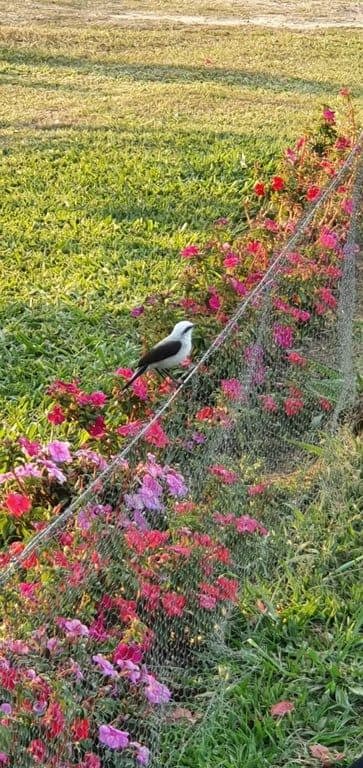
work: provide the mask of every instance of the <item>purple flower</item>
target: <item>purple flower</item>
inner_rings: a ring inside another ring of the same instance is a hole
[[[199,432],[194,432],[192,435],[192,441],[197,444],[203,444],[206,440],[206,438],[204,434]]]
[[[71,454],[69,448],[69,444],[70,443],[56,440],[48,444],[47,449],[49,454],[52,461],[56,463],[70,463],[72,460]]]
[[[94,465],[98,469],[102,471],[107,468],[107,463],[101,455],[96,452],[89,449],[80,449],[74,454],[79,458],[84,460],[84,461]]]
[[[170,494],[176,497],[182,497],[186,495],[188,490],[183,478],[181,474],[171,471],[166,476],[166,480]]]
[[[294,339],[293,330],[290,326],[281,324],[275,323],[273,329],[273,338],[275,343],[279,346],[285,349],[292,348]]]
[[[74,619],[70,620],[66,620],[61,622],[63,626],[66,631],[67,639],[73,639],[77,637],[88,637],[89,633],[88,627],[80,622],[78,619]]]
[[[141,304],[140,306],[133,308],[130,312],[131,317],[137,317],[144,313],[144,308]]]
[[[46,468],[48,475],[50,479],[54,479],[61,484],[62,484],[66,481],[66,477],[62,471],[50,460],[40,460],[40,464]]]
[[[0,705],[0,712],[1,712],[6,715],[11,715],[12,711],[12,707],[9,703],[5,702]]]
[[[113,678],[117,677],[118,675],[117,671],[111,663],[100,654],[92,656],[92,660],[98,665],[100,670],[105,676],[109,676]]]
[[[145,695],[150,704],[163,704],[168,703],[171,697],[171,693],[169,689],[163,684],[157,681],[153,675],[146,675],[147,684],[144,690]]]
[[[140,682],[141,676],[141,672],[139,666],[133,662],[129,659],[118,659],[117,663],[120,668],[127,678],[131,683],[136,684]]]
[[[123,749],[129,746],[129,732],[122,731],[109,725],[101,725],[99,728],[99,741],[103,744],[111,749]]]
[[[141,487],[138,493],[139,499],[140,497],[145,508],[149,510],[153,510],[157,511],[161,510],[163,506],[160,498],[163,492],[163,488],[157,480],[149,475],[146,475],[143,479]]]
[[[149,764],[150,757],[151,755],[150,751],[147,747],[142,745],[138,742],[130,742],[130,746],[135,748],[136,750],[135,758],[139,765],[146,766]]]

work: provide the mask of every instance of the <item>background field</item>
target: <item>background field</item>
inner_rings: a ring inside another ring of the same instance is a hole
[[[281,151],[327,103],[337,107],[339,87],[347,84],[359,98],[359,55],[361,39],[359,30],[300,32],[286,30],[192,27],[183,25],[149,24],[137,29],[126,24],[82,25],[79,20],[92,3],[26,4],[10,10],[2,2],[1,53],[2,224],[1,311],[1,409],[10,420],[25,424],[42,400],[45,385],[55,376],[81,376],[85,382],[98,387],[117,364],[134,363],[139,341],[128,316],[129,308],[160,287],[174,285],[179,273],[178,250],[187,242],[206,238],[215,217],[229,216],[237,227],[242,211],[243,190],[262,168],[272,170]],[[221,3],[210,6],[219,13]],[[206,13],[205,3],[197,9]]]

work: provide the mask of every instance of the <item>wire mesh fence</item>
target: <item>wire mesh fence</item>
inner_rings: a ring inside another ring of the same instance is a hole
[[[354,396],[352,341],[357,219],[353,213],[347,239],[328,229],[340,184],[353,184],[356,150],[298,225],[255,289],[243,301],[214,342],[171,396],[166,396],[155,416],[141,427],[125,449],[110,462],[101,462],[88,450],[79,451],[71,482],[78,495],[66,509],[36,535],[1,573],[0,688],[1,692],[0,749],[14,765],[26,768],[42,763],[51,768],[112,768],[138,765],[181,765],[174,755],[160,757],[160,741],[172,711],[204,693],[211,646],[221,644],[231,611],[256,564],[268,558],[269,539],[266,511],[290,494],[293,504],[305,493],[307,476],[313,484],[325,435],[333,430]],[[360,173],[352,194],[356,212],[360,204]],[[60,468],[53,482],[59,498],[64,483]],[[39,469],[36,456],[32,463],[34,476]]]

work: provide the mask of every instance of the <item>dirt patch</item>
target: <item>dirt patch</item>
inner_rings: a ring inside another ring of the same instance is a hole
[[[10,24],[14,25],[54,23],[68,25],[121,25],[128,26],[178,24],[193,26],[220,27],[236,27],[255,26],[304,30],[352,27],[363,27],[363,15],[359,3],[345,2],[338,0],[312,2],[312,0],[299,0],[299,2],[285,2],[281,0],[233,0],[185,0],[182,5],[184,13],[180,13],[180,4],[169,0],[155,0],[152,4],[143,0],[130,0],[126,2],[117,2],[106,0],[102,3],[97,0],[65,0],[55,3],[48,0],[28,0],[11,2],[0,0],[0,24]]]

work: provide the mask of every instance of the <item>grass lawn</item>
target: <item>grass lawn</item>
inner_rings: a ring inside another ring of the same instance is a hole
[[[55,377],[79,376],[92,387],[101,386],[116,365],[135,363],[140,343],[128,310],[157,289],[175,285],[179,272],[178,250],[186,243],[207,238],[214,218],[227,215],[237,227],[241,216],[243,190],[259,172],[272,170],[283,145],[293,140],[326,102],[336,107],[340,85],[349,85],[358,96],[359,31],[307,33],[258,29],[158,28],[137,29],[117,26],[61,28],[51,23],[1,27],[2,172],[1,177],[2,222],[1,255],[1,353],[0,409],[10,423],[24,428],[37,412],[46,385]]]
[[[319,465],[320,482],[311,502],[306,502],[309,495],[307,477],[302,475],[305,493],[303,498],[300,484],[296,492],[296,501],[291,506],[283,504],[271,519],[272,536],[267,545],[264,558],[241,564],[247,574],[241,605],[228,627],[225,644],[215,648],[215,665],[202,693],[189,701],[192,716],[209,708],[209,715],[201,725],[190,726],[185,736],[186,721],[175,725],[168,735],[165,764],[171,768],[264,768],[294,768],[323,765],[310,750],[317,744],[329,749],[333,755],[344,754],[338,761],[339,766],[348,765],[362,753],[363,710],[362,705],[362,588],[359,575],[362,561],[361,516],[361,490],[359,486],[359,445],[341,433],[338,440],[329,445],[329,458]],[[271,716],[270,709],[276,702],[291,701],[295,707],[291,713],[279,718]]]

